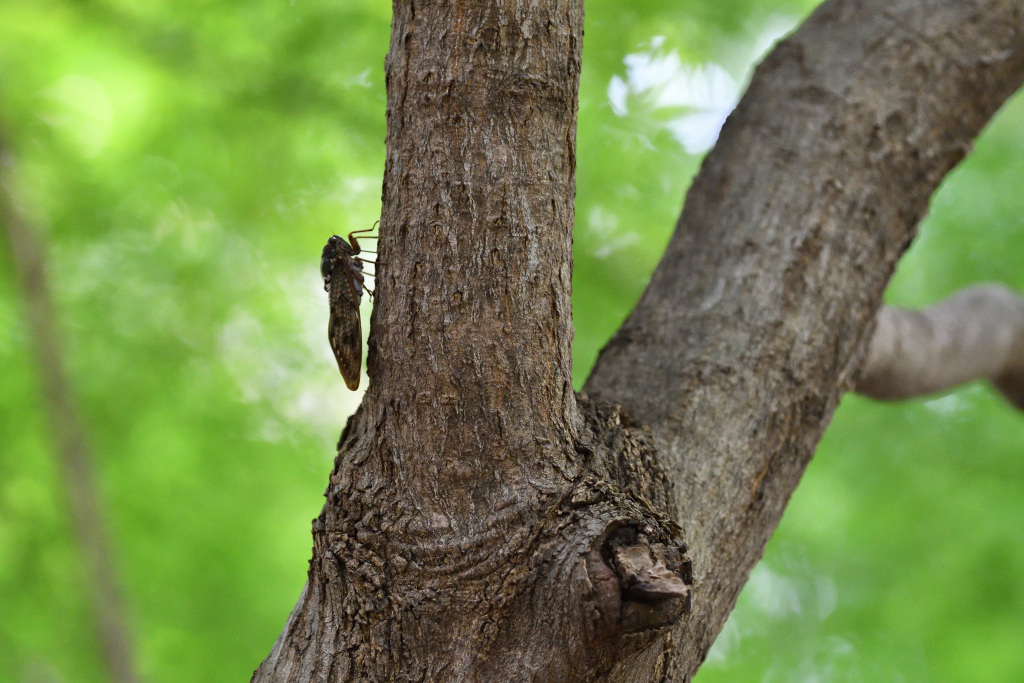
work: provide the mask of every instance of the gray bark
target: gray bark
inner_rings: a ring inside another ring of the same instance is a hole
[[[644,296],[603,353],[579,400],[570,390],[570,287],[575,113],[583,19],[580,0],[450,4],[397,1],[388,64],[388,134],[377,297],[369,344],[370,388],[342,436],[323,511],[314,524],[314,548],[306,588],[255,681],[421,680],[686,681],[695,673],[762,551],[840,398],[859,370],[884,287],[941,177],[963,156],[978,130],[1024,79],[1024,5],[1020,2],[831,0],[766,59],[693,184],[675,234]]]
[[[980,285],[967,289],[922,311],[914,311],[885,306],[880,312],[864,369],[856,385],[856,392],[881,400],[894,400],[930,394],[952,388],[974,379],[988,379],[1014,405],[1024,411],[1024,298],[1004,287],[993,285]]]

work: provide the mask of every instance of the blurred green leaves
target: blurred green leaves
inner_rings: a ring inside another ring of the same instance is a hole
[[[138,637],[141,666],[151,680],[243,680],[266,654],[301,589],[310,546],[310,519],[318,513],[338,433],[355,401],[340,382],[326,340],[326,305],[317,268],[320,248],[328,235],[371,225],[377,216],[383,163],[383,58],[388,42],[389,7],[380,3],[304,4],[12,2],[0,6],[0,111],[18,159],[23,211],[45,235],[68,359],[90,430]],[[59,680],[100,681],[95,639],[89,631],[79,552],[72,541],[27,345],[19,297],[6,256],[0,263],[0,359],[0,444],[0,680],[37,680],[40,671],[59,671]]]
[[[383,60],[389,41],[390,4],[377,1],[294,0],[276,3],[7,0],[0,8],[0,117],[18,158],[22,209],[45,238],[68,362],[99,461],[102,490],[134,619],[143,672],[153,681],[243,681],[268,652],[301,589],[310,548],[310,519],[318,513],[338,434],[358,400],[340,382],[326,339],[326,303],[317,269],[320,248],[328,235],[369,227],[378,216],[384,156]],[[1024,679],[1016,644],[1024,639],[1023,544],[1024,421],[983,387],[972,386],[948,396],[888,407],[848,396],[699,681],[1000,681]],[[719,69],[741,87],[767,36],[801,20],[814,2],[592,2],[588,3],[580,104],[575,284],[576,382],[582,383],[599,349],[638,298],[669,236],[699,157],[688,154],[668,123],[693,112],[650,89],[629,89],[623,111],[608,96],[614,77],[628,84],[630,54],[677,61],[682,71]],[[71,537],[11,264],[4,253],[0,268],[0,681],[101,681],[76,547]],[[1017,96],[978,142],[976,152],[948,179],[889,293],[890,302],[916,306],[934,301],[971,282],[994,279],[1024,291],[1024,100]]]

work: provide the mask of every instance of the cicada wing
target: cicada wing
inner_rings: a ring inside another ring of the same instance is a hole
[[[338,364],[339,369],[349,389],[355,390],[359,387],[362,349],[361,344],[361,327],[359,306],[361,298],[361,289],[356,289],[354,279],[345,273],[335,272],[330,280],[329,289],[329,341]],[[345,263],[338,262],[334,268],[341,270],[345,268]]]

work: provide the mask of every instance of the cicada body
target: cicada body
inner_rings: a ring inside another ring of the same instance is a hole
[[[355,390],[359,387],[362,350],[360,308],[361,297],[364,290],[372,294],[366,287],[364,281],[363,264],[367,261],[359,256],[361,251],[354,233],[350,233],[348,241],[337,235],[330,237],[322,252],[321,269],[325,289],[329,297],[329,320],[328,337],[340,371],[349,389]]]

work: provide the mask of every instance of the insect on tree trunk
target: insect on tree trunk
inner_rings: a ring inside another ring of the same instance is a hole
[[[701,663],[778,519],[840,397],[856,376],[883,289],[940,179],[962,156],[972,137],[1024,78],[1023,10],[1019,2],[832,0],[766,59],[692,187],[673,241],[637,309],[603,353],[585,389],[592,398],[574,395],[571,383],[571,273],[576,117],[583,11],[579,0],[431,3],[398,1],[386,65],[388,132],[376,297],[369,342],[367,394],[342,435],[322,512],[313,525],[314,548],[306,588],[255,681],[585,681],[688,680]]]
[[[364,281],[363,265],[366,261],[360,256],[361,248],[355,235],[369,230],[350,233],[347,241],[338,235],[331,236],[323,249],[321,259],[321,271],[325,290],[328,294],[330,314],[328,329],[328,339],[341,373],[348,388],[352,390],[358,390],[362,357],[362,331],[360,313],[360,304],[364,290],[372,296]]]

